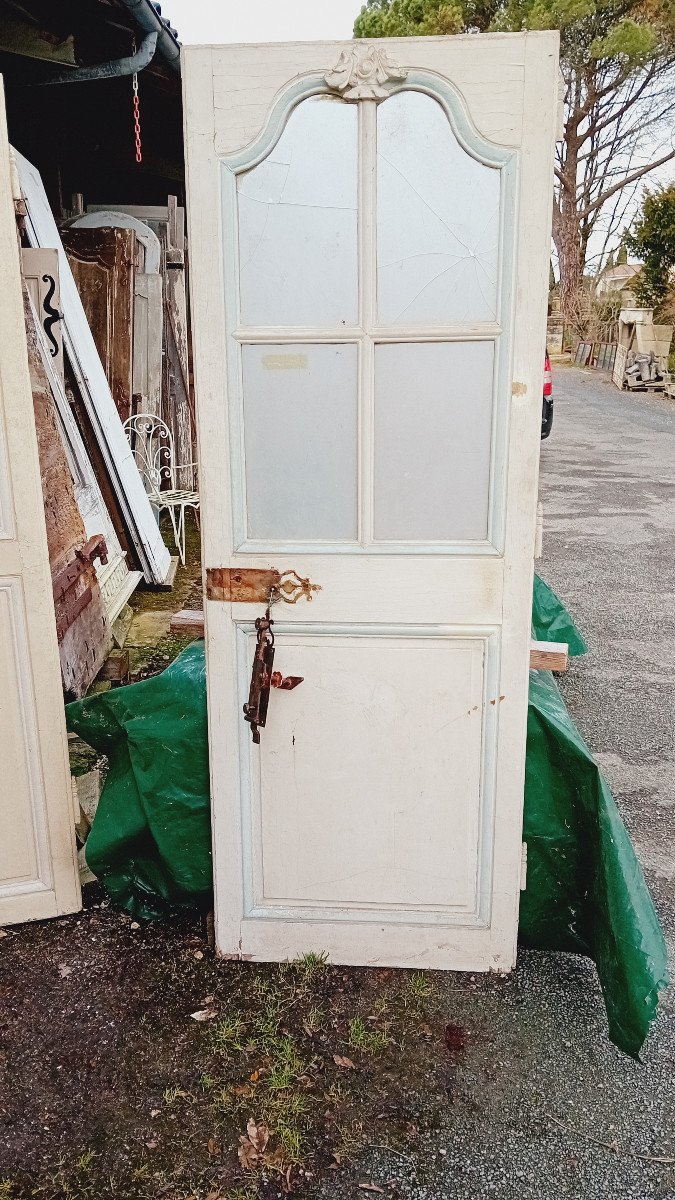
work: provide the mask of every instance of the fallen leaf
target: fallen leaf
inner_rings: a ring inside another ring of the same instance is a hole
[[[206,1200],[221,1200],[222,1194],[221,1189],[212,1190],[207,1193]]]
[[[375,1184],[371,1182],[362,1182],[358,1184],[358,1189],[372,1193],[385,1194],[384,1189]]]
[[[2,929],[0,929],[0,938],[3,938],[8,936],[8,934],[6,930]]]
[[[252,1145],[247,1137],[240,1135],[240,1145],[238,1149],[238,1157],[244,1169],[251,1170],[254,1168],[258,1160],[258,1154],[256,1150]]]
[[[259,1070],[255,1070],[249,1077],[250,1081],[253,1083],[257,1082],[259,1078]]]
[[[160,1114],[160,1109],[152,1109],[150,1113],[151,1118],[153,1118]]]
[[[204,959],[204,955],[202,951],[198,950],[193,953],[193,957],[198,960]]]
[[[139,923],[134,921],[130,925],[130,929],[135,931],[140,929],[140,925]]]
[[[151,1140],[145,1143],[145,1144],[148,1149],[153,1150],[158,1147],[157,1146],[158,1144],[157,1140]]]
[[[208,995],[203,999],[202,1003],[206,1006],[212,1005],[215,1001],[216,997],[213,995]]]
[[[257,1125],[252,1117],[248,1119],[247,1130],[248,1138],[257,1152],[262,1153],[265,1149],[269,1140],[269,1130],[264,1124]]]
[[[336,1065],[345,1068],[355,1069],[355,1065],[353,1061],[349,1058],[345,1056],[334,1054],[333,1059]]]
[[[59,964],[58,970],[61,978],[67,978],[72,972],[73,968],[70,967],[64,964]]]
[[[204,1008],[206,1009],[198,1010],[190,1014],[191,1018],[199,1022],[204,1022],[212,1019],[217,1016],[215,1009],[209,1008]]]
[[[221,1153],[221,1145],[214,1136],[208,1139],[208,1151],[209,1155],[216,1156]]]

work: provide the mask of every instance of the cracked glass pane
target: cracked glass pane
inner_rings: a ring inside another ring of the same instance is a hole
[[[492,342],[452,343],[398,343],[377,345],[375,352],[375,406],[374,528],[376,540],[427,541],[486,541],[489,509],[494,346]]]
[[[331,97],[315,97],[302,102],[293,110],[279,142],[264,161],[237,178],[238,193],[241,321],[247,325],[316,325],[357,324],[358,313],[357,222],[358,156],[358,108]]]
[[[497,297],[500,171],[477,162],[460,146],[439,103],[427,95],[406,90],[386,100],[378,109],[377,195],[378,319],[383,324],[435,324],[497,320]]]
[[[249,538],[260,540],[356,540],[358,527],[357,408],[357,345],[306,344],[246,345],[242,347],[244,414],[244,454]]]

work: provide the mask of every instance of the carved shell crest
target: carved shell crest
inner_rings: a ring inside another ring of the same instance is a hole
[[[407,71],[400,68],[389,59],[385,52],[377,47],[357,43],[343,48],[334,68],[325,74],[324,79],[330,88],[341,93],[344,99],[355,101],[365,99],[381,100],[388,96],[388,86],[406,79]]]

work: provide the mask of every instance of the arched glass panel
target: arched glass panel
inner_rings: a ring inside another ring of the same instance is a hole
[[[358,173],[358,108],[327,96],[306,99],[292,111],[281,138],[266,159],[237,179],[240,269],[240,311],[242,324],[257,326],[293,326],[357,324],[358,315],[357,220]]]
[[[440,104],[425,94],[410,90],[392,96],[377,108],[377,193],[378,317],[380,324],[433,325],[497,320],[500,172],[477,161],[461,147]]]

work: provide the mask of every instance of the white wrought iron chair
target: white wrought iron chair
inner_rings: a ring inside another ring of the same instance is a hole
[[[190,481],[194,478],[195,463],[176,464],[172,431],[161,418],[149,414],[139,413],[124,421],[124,429],[151,503],[160,512],[164,507],[168,510],[172,525],[175,543],[182,565],[185,565],[185,510],[190,507],[197,513],[199,509],[199,493],[192,488],[183,489],[178,486],[181,477],[187,474]]]

